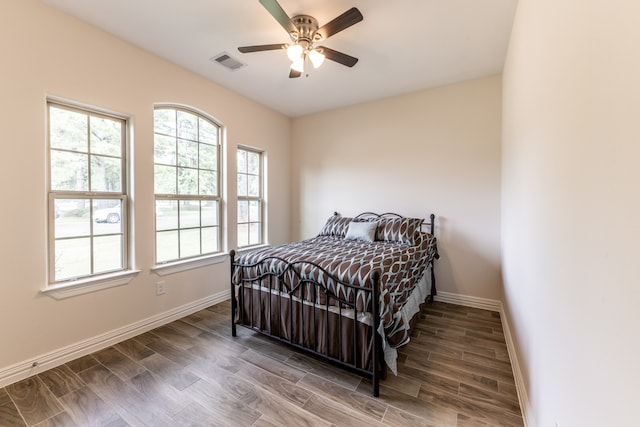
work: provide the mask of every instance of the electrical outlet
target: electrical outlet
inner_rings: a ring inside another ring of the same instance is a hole
[[[156,294],[157,296],[165,294],[166,291],[165,286],[165,281],[160,281],[156,283]]]

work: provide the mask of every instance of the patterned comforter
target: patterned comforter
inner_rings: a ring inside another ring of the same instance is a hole
[[[392,241],[375,241],[369,242],[345,239],[342,235],[322,235],[306,240],[275,247],[264,248],[242,255],[236,259],[236,264],[249,265],[256,264],[255,267],[234,270],[233,283],[239,287],[241,274],[245,277],[257,277],[268,271],[282,273],[288,286],[280,292],[287,292],[302,279],[308,279],[327,287],[337,297],[356,304],[358,311],[370,311],[371,303],[371,293],[361,292],[342,285],[340,281],[366,286],[370,286],[371,281],[370,276],[376,268],[380,273],[380,306],[381,332],[384,336],[385,344],[394,349],[409,342],[409,320],[402,313],[403,307],[422,278],[429,264],[437,253],[435,236],[416,230],[412,243]],[[315,304],[324,304],[323,294],[305,293],[305,299],[309,300],[309,295],[315,295]],[[303,261],[293,269],[288,263]],[[263,262],[268,257],[275,257]]]

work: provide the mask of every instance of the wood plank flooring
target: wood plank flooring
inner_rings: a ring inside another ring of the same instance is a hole
[[[152,426],[437,426],[522,426],[523,422],[499,315],[494,312],[436,302],[424,306],[410,343],[399,350],[399,376],[390,375],[381,383],[379,399],[371,397],[370,381],[319,361],[240,327],[237,338],[231,337],[229,301],[211,307],[126,341],[0,389],[0,426]]]

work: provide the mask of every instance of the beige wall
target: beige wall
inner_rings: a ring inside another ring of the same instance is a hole
[[[2,1],[0,17],[0,136],[4,155],[0,172],[4,202],[1,210],[2,238],[0,244],[1,279],[0,286],[0,375],[5,368],[146,319],[228,290],[228,262],[162,277],[166,282],[167,294],[156,298],[154,287],[159,276],[149,271],[154,262],[153,203],[153,105],[157,102],[173,102],[193,106],[214,116],[227,127],[227,176],[235,174],[235,149],[238,143],[267,149],[269,171],[268,208],[270,241],[274,243],[289,242],[289,144],[290,120],[206,80],[138,49],[94,28],[47,7],[35,0]],[[133,235],[135,267],[143,271],[128,285],[59,301],[39,293],[46,285],[47,236],[46,207],[46,147],[45,100],[49,94],[131,115],[133,122]],[[235,185],[229,187],[228,221],[235,222]],[[229,247],[235,246],[234,227],[229,232]]]
[[[501,80],[498,75],[477,80],[293,119],[292,132],[292,238],[307,238],[316,235],[327,219],[335,210],[348,217],[364,211],[395,212],[409,216],[426,217],[433,212],[438,216],[436,233],[442,258],[435,266],[439,290],[469,296],[499,300],[501,293],[500,252],[500,148]]]
[[[526,403],[524,408],[530,425],[558,427],[619,426],[637,425],[640,338],[638,246],[640,239],[640,167],[640,57],[637,50],[640,37],[640,2],[627,0],[597,1],[520,0],[503,77],[503,228],[504,298],[525,383]]]

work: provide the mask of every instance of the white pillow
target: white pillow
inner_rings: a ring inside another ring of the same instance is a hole
[[[349,223],[345,239],[350,240],[356,240],[369,242],[373,242],[375,239],[376,228],[378,224],[377,222],[363,222],[353,221]]]

